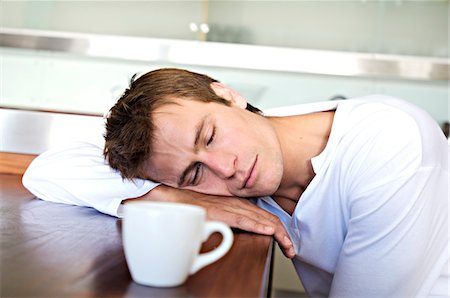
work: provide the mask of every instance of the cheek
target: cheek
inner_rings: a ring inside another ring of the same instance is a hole
[[[210,195],[225,196],[230,196],[232,195],[229,191],[227,186],[225,182],[219,178],[213,175],[208,175],[208,177],[205,177],[204,181],[200,184],[196,186],[186,188],[197,192],[206,194]]]

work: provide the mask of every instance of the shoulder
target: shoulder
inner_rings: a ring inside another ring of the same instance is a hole
[[[347,180],[352,182],[347,186],[354,190],[373,184],[383,184],[402,176],[411,175],[421,166],[423,157],[421,132],[414,118],[409,114],[401,109],[379,101],[372,101],[358,100],[358,101],[346,103],[348,111],[345,115],[336,115],[346,118],[339,120],[343,122],[340,142],[337,148],[336,157]]]
[[[373,156],[379,158],[396,156],[399,151],[403,151],[420,153],[421,143],[421,132],[418,124],[412,116],[399,107],[391,105],[382,101],[371,101],[364,98],[344,103],[348,112],[343,115],[336,114],[337,116],[346,119],[336,119],[345,123],[341,126],[343,130],[342,135],[342,144],[348,146],[356,150],[376,154]]]

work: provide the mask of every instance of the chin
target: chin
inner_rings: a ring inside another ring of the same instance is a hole
[[[278,184],[275,185],[271,183],[266,183],[264,186],[256,190],[255,188],[255,194],[250,195],[254,197],[259,197],[270,196],[274,194],[277,190],[278,188]]]
[[[275,194],[278,190],[281,182],[281,180],[279,181],[274,181],[272,184],[268,185],[267,190],[265,196],[271,196]]]

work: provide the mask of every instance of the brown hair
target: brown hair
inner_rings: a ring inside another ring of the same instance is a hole
[[[205,75],[180,69],[166,68],[148,72],[135,80],[136,74],[131,79],[129,87],[110,110],[106,119],[106,125],[104,155],[110,166],[121,173],[122,177],[130,179],[137,178],[147,179],[143,166],[150,156],[154,127],[151,115],[157,108],[170,103],[176,98],[195,100],[206,102],[216,102],[229,105],[228,101],[218,96],[209,85],[218,81]],[[247,109],[253,112],[261,113],[258,109],[248,104]]]

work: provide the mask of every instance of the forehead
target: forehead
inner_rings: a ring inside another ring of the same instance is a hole
[[[201,111],[206,109],[209,104],[195,100],[185,99],[181,99],[175,98],[177,99],[172,99],[166,103],[156,108],[152,113],[152,118],[157,121],[161,116],[168,115],[175,115],[179,117],[187,116],[194,111]]]
[[[198,123],[207,115],[215,114],[214,110],[220,104],[202,102],[193,100],[183,100],[177,99],[172,102],[157,108],[152,114],[153,123],[155,128],[154,134],[154,138],[152,141],[156,145],[161,138],[164,138],[176,132],[186,133],[194,131]]]
[[[173,129],[180,130],[186,133],[195,129],[195,125],[201,122],[202,118],[208,116],[212,116],[216,119],[223,118],[223,116],[228,117],[233,117],[229,114],[233,109],[234,106],[216,102],[206,102],[190,99],[180,99],[176,98],[165,104],[155,109],[152,113],[152,118],[155,129],[154,135],[163,136]]]

